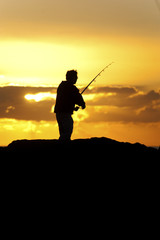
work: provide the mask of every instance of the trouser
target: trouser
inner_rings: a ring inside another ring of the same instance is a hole
[[[65,141],[69,141],[71,137],[73,130],[73,121],[72,117],[70,113],[56,113],[56,118],[58,123],[60,136],[59,139],[60,140]]]

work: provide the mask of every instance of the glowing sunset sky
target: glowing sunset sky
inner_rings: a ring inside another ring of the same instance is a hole
[[[0,145],[7,145],[13,140],[21,138],[58,138],[58,132],[54,114],[52,112],[55,100],[56,88],[65,77],[66,70],[77,69],[79,74],[78,86],[82,88],[103,68],[112,61],[116,62],[102,74],[84,96],[87,106],[85,111],[79,111],[75,116],[75,127],[73,138],[99,137],[103,136],[122,141],[139,142],[149,145],[160,145],[160,43],[160,1],[156,0],[83,0],[79,1],[71,0],[0,0]]]

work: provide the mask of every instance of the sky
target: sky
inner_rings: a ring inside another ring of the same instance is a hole
[[[57,87],[61,81],[65,79],[66,70],[77,69],[78,73],[78,80],[77,87],[83,89],[109,62],[114,62],[84,94],[87,107],[84,111],[80,110],[73,116],[75,124],[73,138],[108,137],[121,141],[138,142],[148,145],[160,145],[160,27],[160,0],[83,0],[79,1],[69,0],[0,0],[0,129],[0,145],[6,145],[15,139],[58,138],[58,128],[53,111],[54,107]]]

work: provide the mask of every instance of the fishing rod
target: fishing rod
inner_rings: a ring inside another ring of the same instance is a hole
[[[106,67],[107,68],[115,62],[112,62],[109,64],[102,70],[92,79],[94,80],[91,80],[91,81],[83,90],[80,94],[82,95],[88,88],[96,79],[99,75],[100,77],[100,75],[104,70],[105,72]],[[74,111],[78,111],[79,107],[78,106],[74,108]]]
[[[85,87],[81,93],[82,95],[90,85],[95,81],[98,76],[100,76],[100,75],[104,70],[105,72],[106,67],[107,68],[115,62],[113,62],[111,63],[105,67],[102,71],[100,71],[92,81]]]

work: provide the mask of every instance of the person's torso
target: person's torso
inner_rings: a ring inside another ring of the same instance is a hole
[[[73,111],[75,103],[75,96],[78,91],[78,89],[72,84],[66,81],[62,81],[57,90],[57,96],[56,100],[55,111],[56,113],[60,112],[73,113]]]

